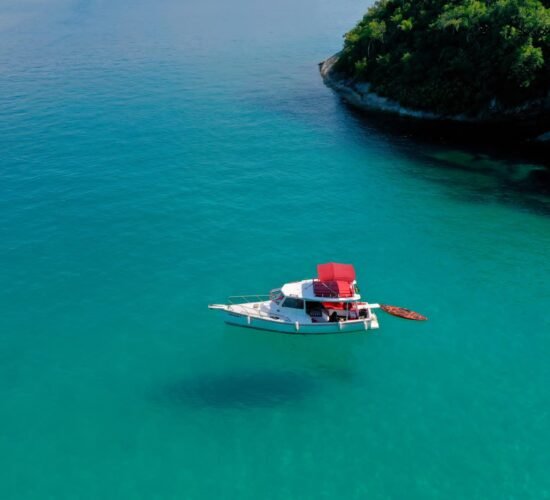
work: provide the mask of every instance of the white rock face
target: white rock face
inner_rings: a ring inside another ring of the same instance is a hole
[[[525,103],[515,108],[504,108],[500,106],[496,99],[492,100],[487,109],[476,116],[456,115],[445,115],[413,109],[402,106],[396,101],[378,95],[370,89],[370,84],[357,82],[338,74],[333,71],[334,66],[338,59],[338,53],[319,64],[320,72],[326,85],[332,88],[347,102],[359,109],[379,111],[415,118],[433,120],[448,120],[462,122],[480,123],[484,122],[515,121],[526,119],[531,119],[550,112],[550,95],[545,99]]]
[[[369,83],[355,83],[348,79],[344,79],[340,78],[333,72],[333,68],[338,59],[338,55],[335,55],[320,64],[320,72],[326,84],[334,90],[345,100],[351,104],[361,109],[387,112],[404,116],[425,119],[443,119],[444,117],[436,114],[412,109],[401,106],[398,102],[392,100],[381,96],[371,91]]]

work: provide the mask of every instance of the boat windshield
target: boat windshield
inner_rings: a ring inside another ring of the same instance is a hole
[[[270,300],[280,305],[284,297],[283,293],[282,293],[281,289],[275,289],[270,291]]]

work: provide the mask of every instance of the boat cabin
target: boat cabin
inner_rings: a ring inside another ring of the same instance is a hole
[[[287,333],[316,334],[355,332],[379,328],[377,317],[371,310],[379,305],[362,302],[357,285],[353,266],[345,264],[329,263],[316,266],[319,274],[316,278],[287,283],[280,287],[272,290],[269,296],[234,296],[229,298],[229,304],[211,304],[208,308],[223,310],[226,323],[249,328]]]
[[[364,317],[368,314],[366,308],[359,307],[361,297],[357,286],[355,271],[352,265],[333,263],[317,265],[318,274],[317,278],[288,283],[279,288],[272,290],[270,294],[271,309],[274,314],[289,315],[311,322],[332,322],[354,320]]]

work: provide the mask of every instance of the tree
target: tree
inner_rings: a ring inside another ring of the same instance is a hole
[[[550,0],[379,0],[346,36],[344,46],[335,69],[357,79],[370,82],[374,91],[410,107],[447,114],[476,114],[495,100],[505,106],[511,106],[548,95],[550,86]]]

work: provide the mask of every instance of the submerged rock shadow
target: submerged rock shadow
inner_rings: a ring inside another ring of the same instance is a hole
[[[464,185],[464,197],[468,198],[472,190],[479,201],[483,197],[509,205],[515,205],[538,214],[547,215],[550,211],[550,142],[536,142],[531,139],[536,135],[532,126],[501,124],[486,125],[435,120],[418,120],[375,111],[361,111],[336,96],[316,87],[315,104],[309,102],[311,95],[306,99],[301,89],[286,93],[284,100],[270,101],[270,108],[293,117],[297,116],[311,125],[318,125],[331,120],[336,120],[342,133],[357,137],[361,142],[382,143],[389,149],[406,157],[415,158],[427,168],[427,178],[444,186],[450,182]],[[448,158],[438,158],[439,154],[454,153],[458,152],[471,159],[467,163]],[[476,186],[475,175],[487,177],[494,185]],[[429,169],[439,174],[449,172],[450,178],[431,176]],[[550,123],[537,125],[542,130],[548,130]],[[453,189],[452,196],[459,196],[458,189]],[[455,176],[452,172],[462,174],[462,178]],[[412,171],[410,175],[418,175],[418,171]],[[320,111],[319,101],[323,102]]]
[[[416,157],[429,166],[439,169],[445,167],[466,173],[481,174],[496,180],[495,190],[505,189],[516,194],[535,194],[545,196],[550,195],[550,164],[548,154],[550,147],[548,143],[538,143],[526,139],[525,134],[519,128],[502,125],[477,125],[451,122],[414,120],[375,112],[367,113],[343,103],[349,117],[363,135],[369,137],[374,133],[381,134],[391,147],[405,155]]]
[[[314,378],[309,375],[287,371],[256,371],[237,373],[207,374],[189,378],[169,384],[162,388],[157,395],[157,399],[170,406],[182,406],[198,408],[218,408],[222,409],[256,407],[273,407],[298,402],[302,400],[315,391],[317,384]]]

